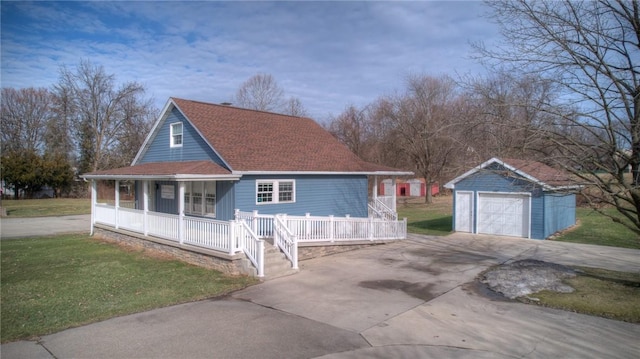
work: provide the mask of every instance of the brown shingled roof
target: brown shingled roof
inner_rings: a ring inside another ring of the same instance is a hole
[[[182,162],[160,162],[146,163],[133,166],[97,171],[85,174],[85,176],[92,177],[108,176],[112,177],[127,176],[146,176],[150,175],[157,176],[165,176],[169,177],[181,175],[231,175],[230,171],[211,161],[186,161]]]
[[[514,159],[503,159],[503,162],[516,169],[533,177],[546,184],[554,187],[574,185],[575,181],[571,178],[570,174],[565,171],[554,168],[537,161]]]
[[[191,122],[234,171],[284,171],[317,172],[352,172],[401,171],[393,168],[368,163],[361,160],[327,131],[311,119],[232,107],[175,98],[171,98],[177,107]]]

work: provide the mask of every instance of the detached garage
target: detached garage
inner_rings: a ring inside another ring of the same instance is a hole
[[[453,218],[454,231],[463,232],[543,239],[576,223],[575,210],[576,201],[574,191],[579,187],[573,184],[569,175],[563,171],[557,170],[539,162],[511,159],[502,160],[493,158],[447,183],[445,187],[453,190],[454,197]]]

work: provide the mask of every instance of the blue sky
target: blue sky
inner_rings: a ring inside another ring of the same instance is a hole
[[[57,82],[61,65],[75,66],[84,58],[102,66],[120,82],[135,81],[142,83],[160,109],[170,96],[217,103],[229,101],[243,81],[258,73],[272,74],[287,95],[299,98],[314,119],[323,122],[331,115],[338,115],[349,104],[363,106],[382,96],[401,90],[406,75],[418,73],[458,76],[483,74],[484,70],[471,56],[469,42],[481,40],[490,43],[498,38],[498,29],[483,16],[487,10],[481,2],[433,1],[409,2],[213,2],[19,2],[1,1],[1,83],[3,87],[49,87]]]

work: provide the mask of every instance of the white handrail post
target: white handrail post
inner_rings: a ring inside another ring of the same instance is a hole
[[[144,182],[143,180],[143,227],[144,235],[147,236],[148,234],[148,214],[149,198],[148,194],[149,186],[149,181],[145,180]]]
[[[228,254],[232,255],[235,253],[236,245],[236,239],[235,241],[236,235],[236,227],[240,227],[238,225],[239,222],[237,220],[233,221],[230,221],[229,232],[228,244],[229,250]]]
[[[94,227],[96,214],[97,190],[97,180],[92,180],[91,183],[91,214],[90,235],[94,235]]]
[[[298,237],[293,235],[292,240],[293,244],[292,245],[292,268],[294,269],[298,269]]]
[[[184,199],[185,189],[185,182],[180,181],[182,182],[178,182],[179,186],[178,197],[178,206],[179,224],[178,229],[179,243],[182,244],[184,243],[185,231],[184,213],[185,207]]]
[[[259,237],[260,235],[260,234],[258,230],[258,211],[256,210],[254,210],[252,216],[252,229]]]
[[[310,218],[310,213],[305,213],[305,237],[308,239],[310,239],[311,228],[310,223],[311,219]]]
[[[334,242],[334,231],[335,227],[334,216],[332,215],[329,216],[330,222],[330,232],[329,236],[330,242]]]
[[[119,227],[119,180],[115,180],[115,192],[114,197],[115,201],[114,205],[115,211],[115,228],[118,229]]]
[[[264,275],[264,241],[260,239],[257,243],[257,257],[258,269],[257,267],[258,273],[258,277],[263,277]]]
[[[238,220],[240,210],[238,209],[234,209],[234,219],[237,220]]]

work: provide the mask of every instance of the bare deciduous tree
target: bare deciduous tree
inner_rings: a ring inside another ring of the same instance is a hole
[[[553,140],[556,147],[553,160],[580,178],[586,189],[583,194],[599,209],[603,202],[615,207],[622,216],[609,216],[615,221],[623,224],[640,234],[640,68],[640,7],[638,1],[604,0],[579,2],[565,1],[547,1],[506,0],[486,2],[493,10],[493,17],[501,27],[505,46],[487,48],[480,45],[476,47],[483,57],[504,66],[510,65],[513,71],[540,74],[553,81],[565,90],[563,98],[573,111],[555,114],[563,119],[555,128],[546,127],[539,135]],[[576,132],[582,133],[580,137],[571,136]]]
[[[35,153],[42,153],[44,150],[47,124],[52,115],[51,110],[52,99],[50,94],[47,89],[41,88],[28,88],[22,89],[2,88],[1,107],[1,127],[2,151],[31,151]]]
[[[283,109],[283,113],[288,115],[300,117],[308,117],[309,115],[307,111],[299,98],[291,97],[285,104]]]
[[[485,78],[474,79],[467,94],[476,107],[476,115],[468,120],[473,122],[473,130],[468,133],[467,142],[479,156],[478,163],[492,157],[510,157],[524,159],[540,160],[548,157],[551,153],[550,142],[540,135],[539,129],[553,126],[557,117],[551,114],[560,108],[548,109],[552,105],[557,94],[552,82],[538,77],[528,76],[520,76],[502,71]]]
[[[365,153],[365,142],[367,141],[369,122],[364,109],[359,109],[353,105],[349,105],[342,113],[336,117],[331,119],[327,129],[331,133],[339,140],[343,143],[355,154],[361,158],[366,160]]]
[[[451,78],[444,76],[436,78],[427,76],[411,76],[407,82],[407,92],[402,96],[390,100],[391,106],[387,108],[386,117],[393,125],[392,137],[400,153],[408,157],[416,173],[425,178],[427,188],[426,203],[432,203],[432,185],[438,181],[442,181],[452,161],[462,148],[459,138],[460,124],[463,119],[455,112],[457,101],[456,86]]]
[[[285,102],[284,99],[284,91],[277,83],[274,77],[269,74],[258,74],[253,76],[243,83],[238,90],[235,96],[234,102],[237,106],[249,109],[274,112],[280,110]]]
[[[141,84],[134,82],[128,82],[116,88],[115,77],[106,73],[103,67],[94,65],[88,61],[81,61],[74,72],[66,67],[61,67],[59,83],[53,87],[58,100],[65,104],[65,108],[71,112],[66,114],[72,122],[71,126],[76,132],[77,146],[80,158],[78,167],[81,172],[93,171],[123,163],[114,159],[122,155],[120,146],[127,137],[127,133],[137,130],[131,126],[141,122],[146,122],[150,120],[151,109],[150,102],[142,99],[145,91]]]

